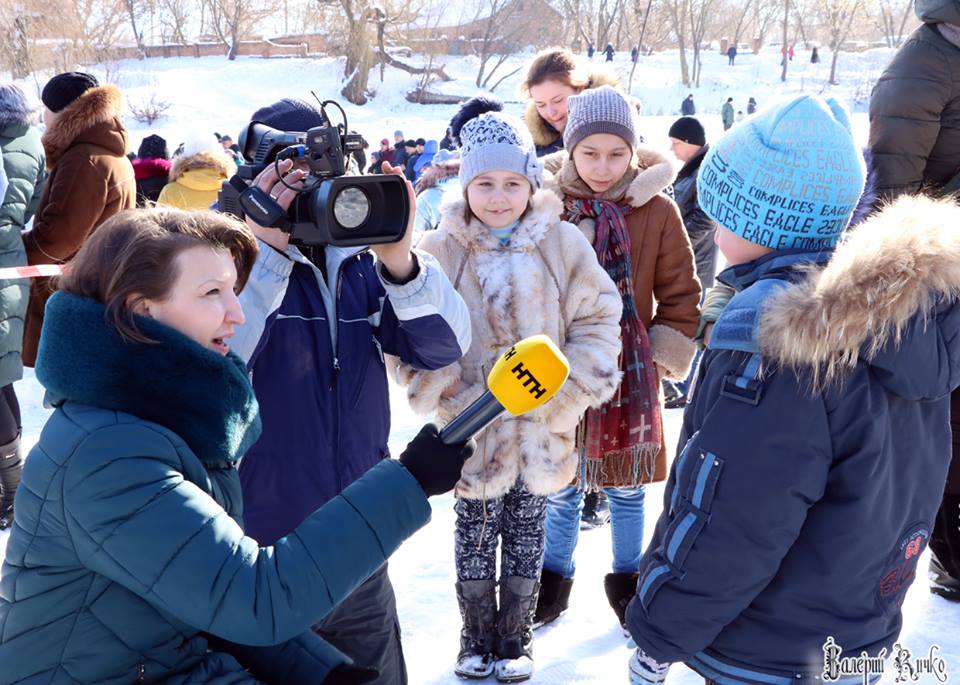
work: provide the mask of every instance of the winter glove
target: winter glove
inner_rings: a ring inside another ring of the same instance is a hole
[[[375,669],[360,667],[350,664],[342,663],[337,665],[327,676],[322,682],[322,685],[362,685],[376,680],[379,676],[379,672]]]
[[[670,664],[658,662],[648,655],[641,649],[637,646],[629,661],[629,669],[630,685],[658,685],[666,679],[667,674]]]
[[[416,479],[428,497],[445,493],[453,488],[459,479],[464,462],[472,456],[476,445],[472,439],[463,444],[445,445],[440,439],[437,424],[429,423],[424,426],[399,457],[399,461]]]

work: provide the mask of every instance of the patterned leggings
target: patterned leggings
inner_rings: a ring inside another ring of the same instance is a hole
[[[501,577],[515,576],[539,580],[543,564],[545,532],[546,496],[531,495],[522,480],[518,480],[503,497],[484,500],[458,498],[455,505],[457,517],[455,531],[455,556],[458,581],[496,579],[496,556],[498,537],[502,539],[501,560]]]

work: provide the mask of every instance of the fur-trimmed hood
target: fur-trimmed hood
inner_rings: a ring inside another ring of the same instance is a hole
[[[525,107],[524,122],[529,130],[534,142],[537,147],[545,147],[554,143],[562,137],[562,133],[558,131],[538,114],[534,100],[528,100]],[[595,88],[605,85],[620,88],[620,80],[617,74],[603,67],[591,66],[589,70],[589,82],[587,89]]]
[[[190,156],[181,156],[175,157],[171,164],[169,175],[169,181],[178,181],[188,171],[199,169],[211,169],[225,178],[229,178],[236,173],[236,164],[226,155],[213,150],[206,150]]]
[[[960,338],[954,328],[943,335],[936,348],[928,349],[931,332],[938,324],[937,317],[956,307],[955,301],[960,295],[960,208],[951,202],[906,195],[848,233],[824,268],[814,268],[801,280],[770,296],[761,315],[759,338],[764,357],[786,367],[811,367],[817,387],[841,380],[862,360],[869,364],[889,390],[905,397],[932,398],[949,392],[948,381],[960,364]]]
[[[15,84],[10,83],[0,85],[0,129],[11,125],[30,126],[37,123],[38,108],[31,104],[23,90]]]
[[[512,247],[519,249],[534,246],[543,240],[549,229],[557,224],[562,211],[562,203],[557,195],[546,189],[540,189],[531,197],[530,206],[511,236],[510,243]],[[462,196],[450,193],[445,197],[441,209],[441,217],[440,229],[446,230],[456,241],[469,250],[496,250],[499,246],[499,240],[477,220],[465,221],[464,216],[466,201]]]
[[[126,154],[128,139],[128,134],[120,119],[123,105],[123,97],[119,89],[111,84],[88,89],[58,114],[56,122],[42,136],[48,168],[53,168],[66,151],[75,143],[91,143],[107,149],[111,152],[121,156]]]

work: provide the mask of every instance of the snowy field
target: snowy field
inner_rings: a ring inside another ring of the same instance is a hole
[[[338,97],[343,62],[331,58],[298,60],[241,58],[232,64],[221,58],[126,61],[93,70],[104,81],[108,73],[134,103],[156,98],[169,103],[168,116],[149,128],[128,119],[134,151],[144,136],[155,132],[167,138],[173,148],[191,131],[230,132],[235,138],[254,110],[283,97],[309,98],[312,89],[323,99]],[[780,84],[779,52],[772,50],[761,55],[739,54],[736,67],[726,67],[726,58],[716,53],[706,53],[702,87],[690,90],[678,84],[677,54],[673,51],[640,60],[631,92],[645,105],[641,130],[648,143],[666,148],[666,133],[688,91],[694,93],[699,115],[713,140],[722,132],[718,110],[727,97],[734,97],[736,109],[746,110],[747,97],[754,96],[762,106],[779,95],[801,92],[831,95],[845,100],[854,112],[855,136],[865,146],[867,134],[866,108],[870,87],[891,57],[887,49],[840,56],[840,86],[826,86],[831,55],[822,51],[820,65],[810,65],[808,51],[797,51],[787,84]],[[433,521],[402,547],[391,561],[391,573],[397,592],[411,685],[462,683],[451,672],[458,648],[459,616],[454,595],[453,538],[453,498],[445,496],[432,499]],[[611,568],[609,527],[583,533],[577,553],[578,570],[569,610],[559,621],[535,634],[536,673],[531,682],[548,684],[626,683],[627,646],[603,593],[602,578]],[[370,88],[378,92],[366,107],[345,105],[351,128],[363,133],[375,150],[380,139],[401,128],[407,137],[440,138],[455,106],[420,106],[406,102],[402,95],[416,85],[416,78],[390,68],[382,84],[377,69],[371,71]],[[920,577],[907,595],[902,643],[917,656],[926,656],[931,645],[939,645],[951,676],[960,679],[960,608],[928,593],[925,577]],[[42,389],[30,372],[16,387],[23,408],[25,449],[33,444],[49,412],[42,407]],[[411,413],[402,393],[394,390],[392,448],[397,454],[424,421]],[[443,92],[472,95],[477,62],[474,58],[449,58],[446,70],[457,80],[435,86]],[[645,536],[648,540],[661,507],[663,485],[648,487]],[[523,111],[517,92],[519,73],[497,89],[512,114]],[[702,682],[694,672],[676,665],[668,678],[669,685],[684,685]],[[681,417],[679,409],[667,412],[668,445],[675,445]],[[506,61],[503,74],[523,64],[530,56],[522,53]],[[631,65],[623,53],[613,63],[626,81]],[[44,84],[44,75],[24,84],[33,89]],[[0,534],[0,553],[6,545],[6,534]]]

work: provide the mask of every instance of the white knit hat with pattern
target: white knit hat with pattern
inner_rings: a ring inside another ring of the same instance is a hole
[[[494,170],[507,170],[525,176],[535,190],[540,187],[542,178],[542,167],[536,155],[536,150],[531,136],[524,124],[512,116],[497,112],[486,112],[464,123],[460,131],[461,146],[460,151],[461,161],[459,176],[462,187],[466,188],[476,176]]]

